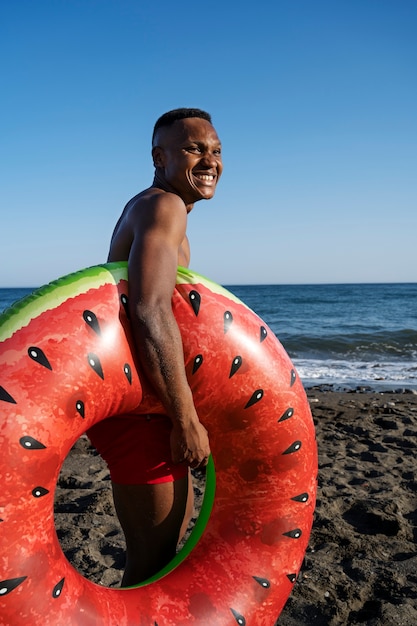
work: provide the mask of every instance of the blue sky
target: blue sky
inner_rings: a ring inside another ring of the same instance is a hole
[[[112,229],[127,199],[151,183],[150,133],[158,115],[178,106],[198,106],[210,112],[223,144],[224,172],[214,200],[197,203],[189,219],[193,269],[222,284],[257,283],[396,282],[417,281],[417,3],[413,0],[302,0],[208,3],[135,0],[23,0],[0,3],[0,50],[1,54],[0,143],[1,173],[0,286],[38,286],[76,270],[105,261]]]

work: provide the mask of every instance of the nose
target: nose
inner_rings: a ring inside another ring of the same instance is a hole
[[[210,168],[217,168],[219,163],[221,160],[219,156],[210,151],[206,151],[202,156],[201,162],[207,167]]]

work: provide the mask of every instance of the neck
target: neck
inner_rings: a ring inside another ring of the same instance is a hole
[[[153,181],[152,186],[167,192],[176,193],[176,192],[172,186],[166,181],[163,175],[157,170],[155,170],[155,173]]]
[[[185,199],[169,184],[161,173],[156,168],[152,186],[153,187],[162,190],[166,192],[172,193],[180,197],[183,201],[186,207],[188,213],[191,211],[194,205],[194,202],[188,204]]]

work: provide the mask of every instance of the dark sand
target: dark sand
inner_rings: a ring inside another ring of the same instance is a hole
[[[319,451],[319,487],[315,520],[309,546],[299,578],[278,622],[279,626],[327,626],[346,625],[417,626],[417,395],[410,392],[394,392],[375,393],[368,391],[341,392],[310,389],[308,393],[316,426]],[[58,535],[67,558],[84,575],[91,580],[110,587],[119,585],[124,562],[124,540],[114,514],[108,470],[84,436],[75,444],[62,469],[57,487],[55,513]],[[197,478],[195,485],[198,504],[204,487],[204,481]]]

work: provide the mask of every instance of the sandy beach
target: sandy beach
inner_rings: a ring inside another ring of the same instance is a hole
[[[341,392],[314,387],[308,393],[316,428],[319,453],[319,482],[317,508],[309,546],[297,583],[278,621],[278,626],[334,626],[338,625],[415,626],[417,622],[417,395],[411,391],[375,393],[365,389]],[[65,462],[60,474],[56,493],[55,516],[58,535],[67,558],[86,578],[113,588],[119,585],[124,562],[124,541],[113,510],[110,481],[106,467],[85,436],[76,443]],[[197,476],[195,482],[197,502],[201,501],[204,481]]]

